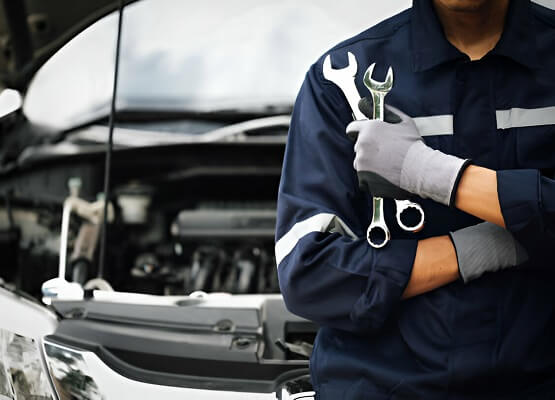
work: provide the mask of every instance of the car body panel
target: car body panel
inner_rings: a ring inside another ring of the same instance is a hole
[[[0,6],[0,78],[5,86],[24,91],[34,74],[46,60],[72,38],[91,24],[118,7],[119,2],[112,0],[89,0],[77,3],[71,0],[44,1],[38,0],[24,0],[20,1],[3,1]],[[125,0],[126,5],[134,0]]]

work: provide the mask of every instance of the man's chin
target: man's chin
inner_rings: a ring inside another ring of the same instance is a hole
[[[491,0],[435,0],[440,6],[451,11],[458,12],[477,12],[485,8]]]

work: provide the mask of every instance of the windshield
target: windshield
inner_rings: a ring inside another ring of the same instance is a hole
[[[339,2],[332,0],[206,0],[199,2],[176,0],[143,0],[126,7],[124,13],[120,71],[117,104],[118,110],[201,111],[212,112],[222,110],[255,110],[269,107],[291,106],[307,69],[326,49],[410,5],[410,0],[392,0],[385,2],[362,0],[347,0]],[[118,14],[114,13],[100,20],[78,35],[58,52],[38,71],[29,88],[23,110],[32,123],[60,130],[66,130],[108,115],[113,75]]]

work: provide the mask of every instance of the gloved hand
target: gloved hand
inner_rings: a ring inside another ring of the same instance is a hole
[[[466,283],[479,277],[486,272],[492,272],[522,264],[528,259],[528,255],[526,251],[514,238],[510,232],[498,226],[487,222],[475,225],[450,233],[451,238],[456,250],[460,274],[462,279]]]
[[[408,199],[412,194],[394,185],[381,176],[369,171],[357,171],[357,174],[360,190],[369,193],[372,197],[377,197],[399,199]],[[372,98],[370,97],[360,99],[359,108],[364,115],[371,120],[373,111]],[[386,109],[384,115],[385,120],[390,123],[397,123],[401,122],[400,117],[390,110]],[[356,143],[358,132],[348,132],[348,137]]]
[[[424,143],[413,120],[407,115],[392,107],[386,107],[389,113],[394,112],[400,119],[400,123],[390,123],[386,121],[372,120],[363,120],[355,121],[347,126],[347,134],[350,138],[356,136],[354,168],[361,177],[365,173],[371,173],[380,176],[395,186],[424,198],[429,198],[446,205],[451,205],[455,187],[464,168],[468,165],[468,161],[432,149]]]

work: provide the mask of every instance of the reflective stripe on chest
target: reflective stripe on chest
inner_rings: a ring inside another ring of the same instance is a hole
[[[529,109],[519,108],[514,108],[506,110],[500,110],[496,111],[497,125],[497,129],[506,129],[524,127],[528,127],[548,125],[555,125],[555,106],[550,107],[536,108]]]
[[[550,107],[534,108],[529,109],[517,108],[496,111],[497,129],[506,130],[504,129],[551,125],[555,125],[555,106]],[[413,119],[422,137],[435,136],[454,135],[454,129],[453,123],[454,119],[454,115],[435,115],[437,116],[417,117]]]

